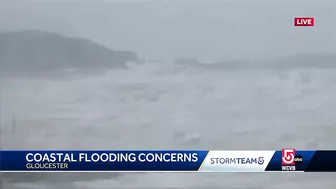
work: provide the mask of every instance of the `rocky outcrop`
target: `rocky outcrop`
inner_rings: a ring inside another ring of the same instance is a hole
[[[126,63],[130,61],[134,62],[138,60],[137,54],[129,51],[116,51],[112,50],[86,39],[80,38],[65,37],[54,33],[39,31],[21,31],[15,32],[0,33],[0,71],[42,71],[66,69],[70,68],[75,69],[91,69],[114,68],[127,68]]]

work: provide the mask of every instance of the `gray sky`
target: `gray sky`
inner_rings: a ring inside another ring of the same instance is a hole
[[[255,0],[209,1],[184,1],[180,0],[170,1],[161,1],[157,0],[149,1],[138,0],[119,2],[111,0],[98,1],[52,0],[29,1],[25,0],[0,0],[0,30],[37,29],[52,31],[67,35],[84,37],[114,49],[127,50],[132,50],[138,53],[141,57],[146,58],[164,59],[185,56],[210,60],[240,58],[257,58],[301,52],[322,52],[329,51],[336,52],[336,3],[332,0],[269,0],[259,1]],[[313,16],[316,20],[316,26],[312,28],[293,28],[293,20],[294,16]]]

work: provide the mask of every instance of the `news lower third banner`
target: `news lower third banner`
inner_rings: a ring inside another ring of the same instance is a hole
[[[309,172],[332,172],[336,171],[336,150],[332,151],[283,149],[282,150],[248,151],[244,151],[232,150],[228,151],[196,150],[178,150],[144,151],[66,151],[0,151],[0,171],[3,172],[102,172],[251,172],[284,171]]]

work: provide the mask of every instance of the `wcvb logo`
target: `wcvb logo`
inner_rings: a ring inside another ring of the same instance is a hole
[[[314,26],[315,22],[314,23],[314,18],[312,17],[295,17],[294,20],[294,26]]]
[[[296,154],[296,153],[295,149],[282,149],[282,165],[295,165],[294,159]]]

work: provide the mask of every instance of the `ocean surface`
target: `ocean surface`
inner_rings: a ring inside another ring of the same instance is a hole
[[[316,69],[261,70],[199,70],[191,68],[177,68],[172,65],[146,64],[127,70],[114,70],[99,74],[56,78],[1,78],[1,149],[210,149],[214,150],[239,149],[259,149],[274,150],[286,147],[305,149],[336,149],[336,70]],[[121,189],[125,188],[162,189],[207,189],[211,188],[232,189],[299,189],[333,189],[336,184],[336,173],[164,173],[107,173],[103,174],[97,173],[24,173],[1,173],[2,189]]]

